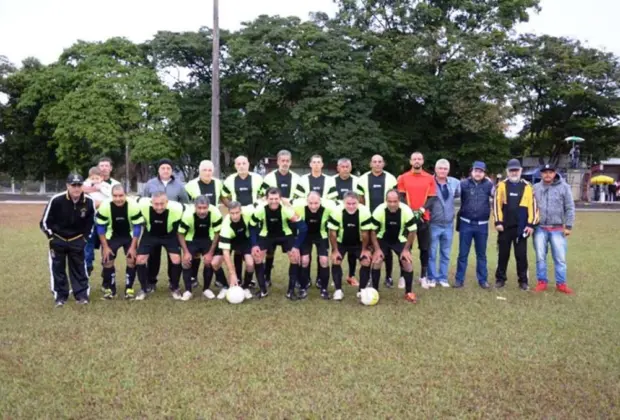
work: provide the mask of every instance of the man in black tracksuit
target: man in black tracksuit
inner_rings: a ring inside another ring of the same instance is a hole
[[[49,239],[49,258],[51,274],[51,287],[57,307],[63,306],[68,299],[70,291],[66,271],[67,260],[69,267],[69,276],[74,296],[78,304],[87,304],[89,300],[89,279],[86,269],[84,248],[94,223],[95,208],[93,199],[83,193],[82,187],[84,180],[80,175],[72,174],[67,179],[67,191],[56,195],[50,200],[46,207],[39,226]]]

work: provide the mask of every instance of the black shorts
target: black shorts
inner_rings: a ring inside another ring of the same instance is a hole
[[[307,255],[311,254],[313,245],[317,248],[318,255],[326,257],[328,256],[329,248],[328,238],[323,238],[319,235],[314,237],[308,236],[305,239],[300,251],[301,255]]]
[[[137,253],[140,255],[149,255],[152,250],[163,246],[169,254],[180,254],[181,250],[176,233],[171,235],[161,236],[152,236],[145,232],[142,237],[139,244]]]
[[[208,253],[212,245],[212,241],[208,240],[196,240],[192,241],[188,241],[187,244],[188,249],[193,257],[203,256]],[[214,256],[222,255],[221,248],[220,250],[218,246],[214,251]]]
[[[338,243],[338,250],[344,260],[347,254],[349,254],[354,255],[356,259],[360,260],[361,252],[361,245],[351,246],[349,246]]]
[[[233,240],[231,243],[231,252],[237,253],[243,255],[251,255],[251,244],[249,239],[243,239],[245,240],[235,241]]]
[[[123,248],[125,255],[126,255],[130,247],[132,241],[132,237],[113,237],[107,241],[108,245],[114,254],[110,258],[111,260],[115,259],[117,255],[120,248]]]
[[[384,256],[388,255],[391,251],[395,252],[400,258],[400,256],[404,250],[405,246],[405,243],[397,242],[390,242],[383,239],[379,239],[379,244],[381,248],[382,254],[383,252]]]
[[[294,236],[285,236],[283,237],[274,238],[264,237],[259,237],[258,245],[262,251],[275,252],[276,246],[281,246],[283,252],[287,253],[293,248],[294,242]]]

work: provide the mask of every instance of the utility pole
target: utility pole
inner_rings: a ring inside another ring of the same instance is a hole
[[[130,188],[131,184],[129,174],[130,173],[129,168],[130,160],[129,145],[129,141],[130,140],[126,139],[125,144],[125,190],[128,194],[130,192]]]
[[[220,168],[220,85],[219,80],[220,58],[219,29],[219,0],[213,0],[213,31],[212,54],[212,88],[211,133],[211,160],[214,166],[214,176],[219,178],[221,173]]]

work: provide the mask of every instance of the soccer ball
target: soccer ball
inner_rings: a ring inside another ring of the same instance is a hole
[[[376,305],[379,301],[379,294],[377,290],[371,287],[367,287],[367,288],[361,290],[361,295],[360,297],[361,303],[367,306],[372,306]]]
[[[234,286],[229,288],[226,294],[226,298],[229,303],[234,304],[238,304],[243,302],[245,297],[244,291],[242,287],[238,286]]]

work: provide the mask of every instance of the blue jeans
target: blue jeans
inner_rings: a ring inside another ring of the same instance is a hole
[[[438,281],[448,281],[448,271],[453,235],[453,223],[445,225],[439,225],[431,223],[430,225],[431,239],[429,254],[428,279]],[[437,250],[439,247],[439,268],[437,271]]]
[[[98,249],[100,245],[99,242],[99,238],[96,231],[96,227],[94,227],[90,235],[87,240],[84,251],[85,251],[85,259],[86,265],[88,269],[92,269],[94,267],[95,253],[95,249]]]
[[[465,275],[468,263],[468,258],[471,246],[473,240],[475,246],[476,256],[476,274],[479,285],[487,282],[488,273],[486,252],[488,237],[488,223],[483,225],[471,224],[462,220],[460,221],[459,244],[459,250],[457,270],[455,279],[456,283],[463,284],[465,280]]]
[[[547,261],[548,245],[551,244],[551,252],[554,263],[556,285],[565,284],[567,268],[566,262],[567,242],[565,237],[563,231],[557,231],[549,232],[539,227],[535,229],[534,238],[534,246],[536,254],[536,267],[537,279],[540,281],[548,282],[547,271]]]

